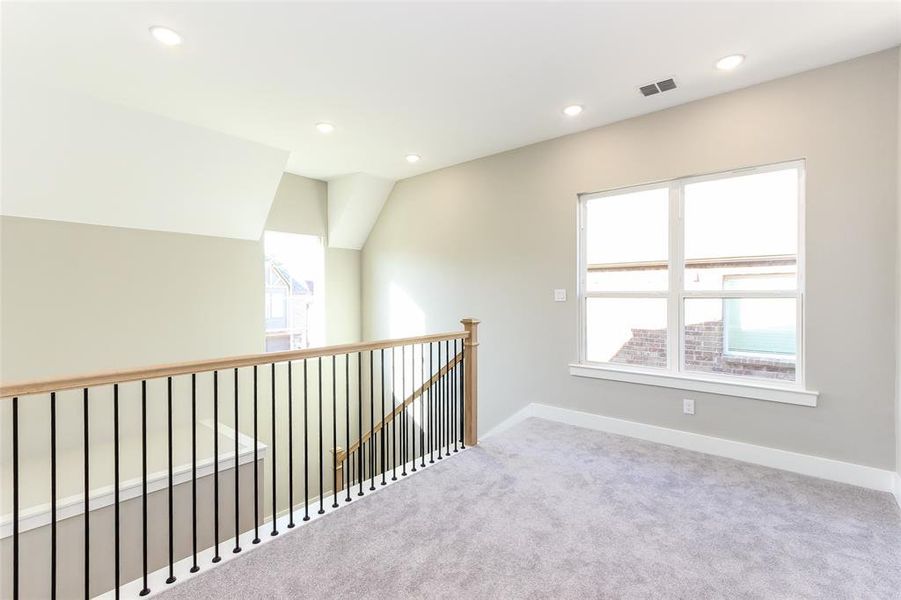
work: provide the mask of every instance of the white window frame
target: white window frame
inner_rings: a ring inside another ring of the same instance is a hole
[[[768,164],[584,194],[578,195],[578,294],[580,305],[579,340],[579,362],[570,365],[570,372],[574,375],[718,393],[815,407],[818,394],[806,389],[805,338],[806,330],[804,316],[806,267],[805,254],[805,159]],[[718,180],[795,168],[798,173],[798,209],[797,288],[793,290],[684,290],[684,190],[686,185],[712,180]],[[684,344],[685,300],[697,298],[731,298],[791,298],[796,300],[797,341],[796,380],[790,382],[738,376],[686,371],[684,363]],[[588,202],[595,199],[643,191],[652,189],[669,189],[668,218],[669,249],[668,266],[669,288],[664,291],[629,291],[599,292],[587,290],[587,237],[585,233]],[[587,361],[587,304],[589,298],[662,298],[667,300],[667,368],[662,368]]]

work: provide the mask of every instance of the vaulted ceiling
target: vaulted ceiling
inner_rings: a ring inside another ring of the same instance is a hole
[[[289,172],[324,179],[356,171],[396,179],[715,94],[886,48],[901,43],[901,2],[788,2],[452,3],[448,2],[370,3],[161,2],[73,3],[3,3],[3,69],[44,79],[116,102],[289,151]],[[169,26],[184,36],[182,46],[162,48],[147,32],[149,25]],[[639,85],[674,76],[679,89],[646,99],[636,92]],[[716,59],[736,52],[749,57],[740,70],[725,74],[712,68]],[[563,116],[560,109],[575,102],[587,108],[576,120]],[[314,125],[324,120],[337,127],[331,135],[320,135]],[[423,159],[413,166],[403,160],[407,153],[419,153]]]
[[[128,2],[14,3],[2,3],[2,63],[5,121],[9,86],[39,86],[155,117],[165,117],[193,130],[193,137],[226,134],[248,152],[267,164],[253,172],[266,179],[274,163],[293,173],[328,180],[356,172],[396,180],[504,150],[582,130],[901,44],[901,2],[839,2],[403,3]],[[79,160],[76,143],[62,156],[52,150],[22,158],[23,162],[43,159],[48,178],[56,176],[62,159]],[[181,46],[163,47],[147,33],[151,25],[169,26],[184,37]],[[638,93],[638,86],[671,77],[679,87],[647,98]],[[193,158],[177,153],[178,161],[197,161],[199,177],[216,176],[201,144]],[[737,52],[748,56],[737,70],[723,73],[712,66],[719,57]],[[199,189],[198,211],[210,210],[216,185],[184,181]],[[269,206],[264,190],[271,186],[261,180],[252,187],[253,201]],[[560,112],[568,104],[582,104],[586,110],[575,118]],[[324,135],[315,129],[318,122],[332,122],[336,130]],[[414,165],[404,159],[411,152],[423,157]],[[165,144],[148,151],[165,155]],[[218,229],[241,230],[238,223]],[[140,209],[149,215],[152,203]]]

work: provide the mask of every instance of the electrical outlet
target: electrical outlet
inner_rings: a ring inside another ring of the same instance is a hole
[[[687,415],[695,415],[695,401],[692,399],[683,399],[683,413]]]
[[[566,289],[554,289],[554,302],[566,302]]]

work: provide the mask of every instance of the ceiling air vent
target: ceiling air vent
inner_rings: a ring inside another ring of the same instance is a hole
[[[665,92],[677,88],[676,84],[673,78],[669,78],[658,82],[645,85],[640,87],[639,89],[643,96],[650,96],[661,92]]]
[[[676,84],[672,78],[670,78],[665,80],[657,82],[657,86],[661,92],[669,91],[676,88]]]

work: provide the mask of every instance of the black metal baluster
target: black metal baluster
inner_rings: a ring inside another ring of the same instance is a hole
[[[90,481],[89,458],[89,415],[88,388],[83,388],[83,452],[84,468],[83,472],[84,478],[84,595],[86,599],[90,598]]]
[[[441,344],[440,341],[436,343],[436,362],[434,375],[435,379],[433,387],[434,391],[434,400],[435,416],[433,424],[433,434],[438,461],[442,459],[441,442],[441,390],[440,386],[441,382],[440,374],[441,364]]]
[[[221,562],[221,557],[219,553],[219,453],[219,417],[218,394],[218,371],[213,371],[213,409],[214,415],[213,424],[214,428],[213,435],[214,455],[213,459],[214,469],[214,555],[211,562],[216,563]]]
[[[444,455],[449,457],[449,413],[449,393],[450,373],[449,366],[450,362],[449,345],[449,341],[445,339],[445,358],[444,367],[445,373],[442,378],[443,410],[443,418],[442,422]]]
[[[381,470],[382,478],[381,485],[386,485],[386,439],[387,429],[385,419],[386,419],[385,406],[385,378],[384,347],[380,351],[380,383],[381,405],[381,426],[380,431],[381,453],[380,457],[381,463]]]
[[[192,374],[191,382],[191,415],[192,437],[192,552],[193,562],[190,572],[194,573],[200,570],[197,562],[197,547],[198,543],[197,534],[197,443],[196,435],[197,433],[196,424],[196,374]]]
[[[55,600],[56,596],[57,582],[57,459],[56,410],[56,392],[52,392],[50,396],[51,424],[51,539],[51,599]]]
[[[251,544],[256,544],[260,543],[259,532],[259,498],[258,465],[258,366],[253,364],[253,439],[254,449],[253,458],[254,462],[253,467],[253,498],[254,520],[254,538]]]
[[[293,366],[290,360],[287,364],[288,376],[288,455],[289,467],[289,522],[287,526],[289,528],[295,527],[294,516],[294,511],[293,454],[293,387],[292,374]]]
[[[441,342],[437,341],[437,364],[438,370],[436,374],[437,400],[437,410],[436,431],[438,447],[438,460],[443,459],[444,423],[444,404],[443,385],[444,379],[441,375],[442,361]]]
[[[402,388],[400,412],[401,422],[400,426],[401,432],[401,444],[400,442],[401,456],[402,476],[407,476],[406,467],[406,445],[407,441],[406,426],[407,417],[405,407],[406,388],[405,383],[406,379],[405,346],[401,345],[401,390]]]
[[[18,397],[13,397],[12,402],[12,456],[13,502],[13,520],[12,524],[13,530],[13,599],[18,600],[19,596],[19,481],[18,426]]]
[[[450,456],[450,421],[451,417],[450,400],[450,363],[451,359],[449,351],[449,340],[445,340],[445,373],[444,380],[445,412],[444,427],[445,431],[444,436],[445,456]]]
[[[350,377],[349,373],[350,365],[350,355],[348,352],[345,356],[345,423],[346,427],[345,450],[345,460],[346,464],[344,468],[346,477],[346,482],[345,489],[346,493],[345,502],[351,502],[351,466],[352,462],[351,457],[352,456],[349,450],[350,442],[350,389],[349,385]]]
[[[323,400],[322,377],[322,356],[318,357],[318,422],[319,444],[319,493],[320,507],[317,514],[324,514],[324,472],[323,449]]]
[[[441,357],[441,349],[442,345],[440,341],[438,343],[438,378],[437,382],[438,390],[438,430],[439,446],[438,450],[439,458],[442,458],[444,454],[444,444],[445,440],[444,436],[445,410],[445,392],[444,385],[445,379],[441,374],[442,366],[446,364],[446,353],[443,361]]]
[[[436,343],[436,350],[437,358],[435,378],[436,402],[436,411],[435,430],[437,453],[437,459],[441,460],[443,457],[443,419],[443,391],[442,387],[443,379],[441,375],[442,359],[442,346],[440,341]]]
[[[445,339],[444,352],[444,360],[438,360],[438,371],[439,375],[438,382],[438,392],[441,403],[441,447],[442,449],[441,454],[447,455],[447,385],[449,372],[447,368],[449,358],[447,342]],[[438,342],[439,350],[442,342]],[[444,373],[440,374],[443,369]]]
[[[415,377],[416,373],[415,364],[415,344],[411,344],[411,416],[410,420],[411,424],[410,432],[411,436],[411,453],[412,465],[411,472],[417,472],[416,442],[415,402],[416,392]]]
[[[464,375],[465,371],[465,340],[461,340],[461,346],[460,353],[461,357],[460,364],[460,372],[461,408],[460,427],[461,449],[465,449],[465,405],[465,379]]]
[[[333,465],[332,469],[333,477],[333,501],[332,508],[338,508],[337,493],[338,478],[337,473],[337,401],[336,392],[337,386],[336,382],[337,378],[336,365],[336,355],[332,354],[332,384],[333,434],[333,446],[332,450],[333,458]]]
[[[370,428],[369,451],[369,457],[370,477],[371,481],[370,488],[370,492],[376,489],[374,484],[375,470],[375,451],[376,447],[374,443],[375,428],[374,413],[374,359],[373,351],[369,350],[369,371],[370,379],[369,383],[370,391],[370,418],[371,424]]]
[[[147,399],[146,380],[142,380],[141,417],[142,457],[142,557],[143,579],[143,588],[139,595],[143,596],[149,594],[150,590],[148,584],[148,545],[147,490]]]
[[[434,395],[435,418],[433,423],[435,443],[437,454],[436,458],[440,461],[443,457],[442,444],[442,413],[442,384],[443,380],[441,375],[442,357],[441,341],[436,342],[436,359],[433,388]]]
[[[172,377],[167,377],[167,430],[168,452],[168,545],[169,571],[169,576],[166,580],[167,585],[176,581],[174,574],[174,539],[173,518],[174,514],[173,497],[173,431],[172,408]]]
[[[271,366],[271,437],[272,463],[272,530],[269,535],[274,536],[278,535],[277,522],[277,461],[276,448],[277,444],[276,429],[276,416],[277,412],[276,399],[276,364],[273,362]]]
[[[235,485],[234,489],[235,521],[235,545],[232,552],[236,554],[241,552],[240,539],[240,506],[239,493],[240,489],[239,476],[239,416],[239,371],[237,367],[234,370],[234,450],[235,462],[234,473]]]
[[[113,431],[114,453],[114,595],[117,600],[120,596],[120,579],[121,575],[120,568],[120,460],[119,451],[119,389],[118,384],[114,384],[113,389]]]
[[[358,420],[359,450],[358,456],[359,466],[359,487],[358,496],[363,496],[363,449],[362,412],[363,408],[362,399],[362,352],[357,352],[358,364]]]
[[[310,521],[308,504],[309,506],[309,468],[308,455],[309,451],[308,442],[308,382],[307,359],[304,359],[303,382],[303,402],[304,424],[304,514],[303,521]]]
[[[458,434],[457,421],[456,417],[459,412],[457,403],[459,398],[456,373],[457,374],[458,369],[456,361],[453,368],[452,385],[452,399],[453,413],[452,417],[453,427],[454,449],[455,453],[459,451],[458,446]],[[454,343],[454,358],[455,362],[458,354],[457,341],[455,338]]]
[[[428,430],[430,457],[429,463],[434,464],[435,432],[434,423],[435,403],[434,399],[435,386],[430,383],[428,390],[429,417],[428,422]],[[429,341],[429,367],[430,379],[434,375],[433,350],[433,343]]]
[[[424,468],[426,466],[425,462],[426,446],[424,412],[425,395],[427,387],[427,381],[430,381],[426,377],[425,371],[426,367],[425,354],[425,344],[420,344],[421,368],[421,376],[422,384],[419,397],[420,403],[420,418],[419,422],[420,444],[420,467]],[[414,415],[415,413],[415,402],[414,404]]]
[[[396,424],[397,418],[395,393],[396,395],[396,386],[395,382],[396,378],[395,372],[396,364],[396,347],[391,347],[391,404],[392,408],[391,415],[391,419],[392,433],[391,437],[392,465],[392,482],[397,480],[396,472],[397,460],[397,445]]]

